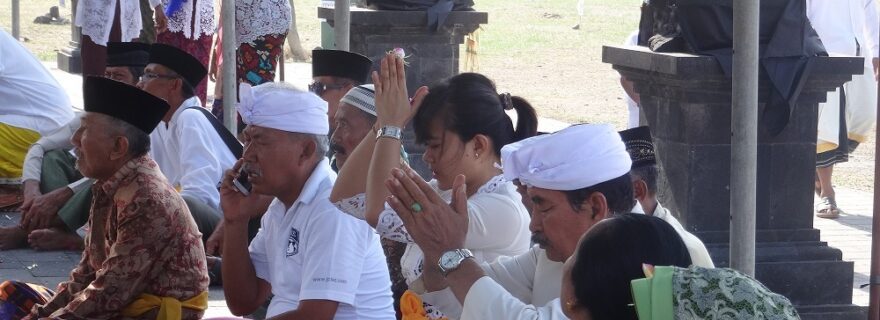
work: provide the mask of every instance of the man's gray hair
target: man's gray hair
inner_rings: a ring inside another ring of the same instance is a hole
[[[316,148],[315,152],[318,159],[325,156],[329,150],[329,139],[327,135],[323,135],[300,133],[289,133],[291,137],[298,140],[301,139],[309,139],[316,143]]]
[[[107,127],[106,130],[107,134],[111,136],[118,135],[124,136],[128,141],[128,149],[127,151],[129,155],[136,158],[147,154],[150,150],[150,144],[151,144],[149,135],[138,128],[124,121],[114,117],[106,115],[103,115],[106,120]]]

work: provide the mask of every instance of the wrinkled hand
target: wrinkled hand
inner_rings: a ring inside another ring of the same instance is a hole
[[[164,12],[164,8],[160,5],[155,8],[154,12],[155,28],[157,33],[161,33],[167,30],[168,19]]]
[[[27,212],[33,204],[35,198],[42,195],[40,189],[39,182],[34,180],[27,180],[23,182],[23,203],[20,208],[21,212]]]
[[[428,92],[427,87],[420,87],[416,92],[411,103],[409,99],[406,82],[405,68],[403,59],[394,54],[386,54],[380,64],[380,72],[372,72],[372,77],[375,88],[375,101],[377,112],[377,120],[380,126],[389,125],[395,126],[403,128],[407,123],[415,114]]]
[[[406,172],[400,169],[392,169],[392,177],[386,181],[386,185],[392,195],[388,197],[387,201],[404,223],[406,230],[423,251],[426,259],[438,258],[444,251],[463,248],[467,233],[469,220],[468,216],[466,188],[464,175],[459,175],[454,179],[453,187],[452,204],[448,204],[422,179],[411,168],[406,168]],[[415,202],[421,206],[420,212],[413,212],[412,207]]]
[[[215,256],[219,257],[222,256],[222,247],[223,241],[224,223],[222,219],[214,230],[210,237],[208,239],[205,244],[205,249],[206,255]]]
[[[55,190],[46,194],[35,197],[32,202],[27,211],[23,211],[22,227],[28,230],[34,230],[52,227],[52,222],[56,220],[57,214],[59,210],[74,194],[70,188],[64,187]]]
[[[243,164],[243,160],[239,159],[231,170],[227,170],[224,174],[220,189],[220,203],[224,216],[224,222],[235,223],[246,222],[251,218],[258,217],[264,213],[273,199],[273,197],[259,194],[253,192],[246,196],[238,191],[232,181],[237,177],[239,170]]]

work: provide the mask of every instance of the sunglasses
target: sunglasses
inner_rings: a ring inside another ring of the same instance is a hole
[[[350,84],[339,84],[337,85],[325,84],[316,81],[308,85],[308,89],[312,92],[319,96],[328,91],[332,90],[336,90],[343,89]]]

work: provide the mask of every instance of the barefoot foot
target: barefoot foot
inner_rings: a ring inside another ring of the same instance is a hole
[[[0,227],[0,250],[9,250],[18,248],[25,247],[27,243],[27,232],[19,226],[15,226],[7,227]]]
[[[33,249],[42,251],[63,250],[82,250],[84,245],[84,240],[76,233],[54,228],[49,229],[40,229],[32,231],[28,237],[28,242]]]

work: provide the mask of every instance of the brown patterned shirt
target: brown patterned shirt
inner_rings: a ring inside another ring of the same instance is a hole
[[[121,311],[143,293],[186,301],[207,290],[209,281],[201,235],[184,201],[167,181],[154,161],[146,155],[131,160],[106,181],[97,181],[93,187],[94,196],[89,219],[90,227],[81,261],[71,273],[70,280],[59,284],[57,295],[45,305],[33,307],[32,316],[66,319],[122,319]],[[199,319],[202,311],[183,308],[183,319]],[[158,309],[154,309],[139,317],[154,319]]]

